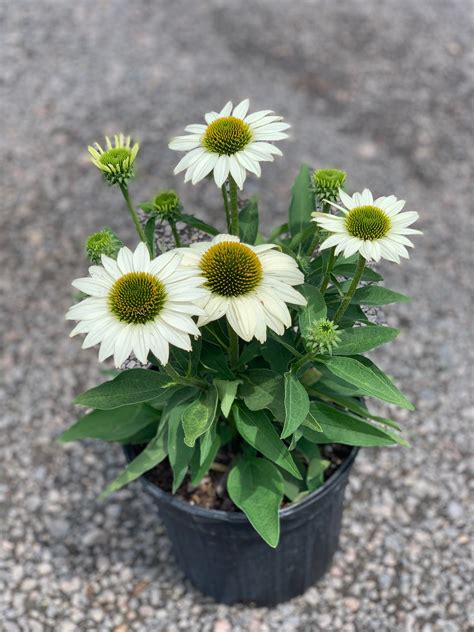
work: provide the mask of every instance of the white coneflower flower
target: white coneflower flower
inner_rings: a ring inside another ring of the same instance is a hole
[[[283,117],[274,115],[271,110],[264,110],[248,115],[249,100],[245,99],[233,109],[230,100],[220,112],[210,112],[205,115],[207,125],[201,124],[188,125],[185,129],[189,135],[175,137],[168,146],[175,151],[189,151],[177,165],[174,171],[175,175],[186,169],[185,182],[191,180],[194,185],[204,178],[213,170],[215,183],[221,187],[230,174],[241,189],[248,170],[259,177],[261,173],[259,161],[273,161],[273,155],[281,156],[282,152],[270,142],[285,139],[288,135],[283,132],[291,126],[281,121]]]
[[[65,318],[80,321],[72,331],[71,336],[81,333],[88,333],[81,347],[87,348],[100,343],[99,362],[114,354],[115,366],[120,367],[132,351],[140,362],[145,364],[150,350],[164,366],[168,360],[170,343],[184,350],[191,350],[190,334],[196,336],[200,333],[191,316],[204,313],[196,304],[207,292],[199,287],[202,283],[199,270],[190,268],[183,270],[180,266],[182,255],[174,249],[151,260],[146,246],[141,242],[133,253],[126,247],[121,248],[116,261],[102,254],[102,266],[93,266],[89,268],[90,277],[76,279],[71,285],[90,296],[69,309]]]
[[[98,143],[88,147],[92,163],[101,170],[106,180],[111,184],[125,184],[134,174],[133,165],[139,149],[138,142],[131,146],[131,136],[126,137],[121,133],[114,136],[114,144],[108,136],[105,137],[106,147],[105,151]]]
[[[397,200],[396,196],[380,197],[374,200],[371,191],[366,189],[361,193],[354,193],[352,197],[346,194],[343,190],[339,190],[339,196],[346,209],[330,200],[326,200],[334,207],[342,211],[344,216],[336,216],[325,213],[316,212],[312,214],[315,222],[323,228],[333,234],[322,243],[321,250],[335,246],[336,255],[342,252],[346,258],[358,252],[368,261],[373,260],[378,261],[383,258],[400,263],[400,257],[409,258],[406,246],[413,247],[412,242],[405,236],[409,234],[423,234],[419,231],[408,227],[420,217],[415,211],[401,213],[405,204],[405,200]]]
[[[193,244],[188,248],[179,250],[184,253],[182,265],[200,269],[209,293],[202,305],[206,314],[199,317],[198,325],[202,326],[225,315],[231,327],[242,339],[249,341],[254,337],[263,343],[267,336],[267,326],[280,336],[291,324],[291,317],[286,303],[305,305],[307,300],[292,287],[304,283],[304,277],[293,258],[275,250],[276,246],[272,244],[253,246],[241,243],[238,237],[226,234],[222,234],[215,237],[212,241]]]

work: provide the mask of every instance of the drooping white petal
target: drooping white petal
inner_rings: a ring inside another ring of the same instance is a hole
[[[114,356],[114,362],[116,367],[120,368],[121,366],[129,356],[132,351],[132,347],[133,325],[129,324],[121,329],[117,336],[115,341]]]
[[[238,161],[242,167],[242,168],[246,169],[251,172],[260,177],[261,173],[261,169],[259,164],[257,160],[252,159],[245,150],[243,150],[234,155]]]
[[[215,182],[218,187],[222,186],[228,177],[229,173],[229,157],[225,155],[221,155],[218,159],[214,168],[214,176]]]
[[[192,184],[195,184],[207,176],[214,167],[218,159],[218,155],[211,153],[206,153],[199,161],[193,171],[192,176]]]
[[[185,155],[178,163],[174,169],[173,173],[176,175],[181,172],[188,169],[191,166],[205,153],[205,149],[203,147],[199,147],[194,149]]]
[[[200,141],[201,137],[198,135],[189,135],[185,136],[178,136],[171,140],[168,146],[171,149],[179,151],[189,151],[194,149],[200,146]]]
[[[206,126],[202,124],[191,124],[185,127],[185,131],[190,133],[193,134],[198,134],[200,135],[206,132]]]
[[[86,294],[96,297],[106,296],[110,290],[110,285],[102,280],[89,277],[85,277],[83,278],[77,279],[72,282],[73,287]]]
[[[242,189],[246,176],[246,171],[233,154],[229,158],[229,166],[230,172],[240,190]]]

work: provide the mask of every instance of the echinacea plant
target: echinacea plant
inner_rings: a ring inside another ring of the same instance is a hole
[[[78,321],[70,335],[85,334],[83,349],[100,344],[99,362],[112,356],[119,374],[78,396],[75,403],[92,409],[59,437],[62,442],[90,438],[136,446],[136,457],[103,492],[107,495],[167,460],[173,474],[173,493],[188,479],[196,487],[223,452],[228,455],[227,494],[271,547],[279,542],[279,509],[283,502],[296,502],[322,485],[327,465],[322,445],[374,446],[406,444],[396,421],[371,414],[365,402],[369,396],[410,410],[414,407],[387,376],[363,354],[395,338],[399,330],[370,321],[365,308],[410,300],[404,295],[381,287],[382,276],[366,263],[384,258],[397,263],[408,257],[409,235],[421,232],[410,228],[419,215],[402,211],[405,203],[392,195],[375,198],[368,189],[350,196],[344,190],[346,173],[332,168],[312,172],[303,164],[293,186],[287,223],[273,229],[267,238],[260,232],[257,200],[237,199],[248,172],[260,176],[260,162],[271,162],[282,152],[272,143],[286,138],[289,125],[269,110],[248,114],[248,99],[233,108],[230,102],[219,112],[205,114],[206,124],[186,126],[187,135],[171,140],[170,149],[187,152],[175,168],[194,184],[211,174],[222,193],[227,229],[224,233],[184,210],[175,191],[163,191],[141,206],[146,215],[140,217],[128,191],[139,146],[120,133],[105,151],[97,144],[89,152],[108,183],[121,189],[141,242],[131,251],[108,228],[88,238],[89,275],[74,281],[73,286],[88,296],[67,312],[66,318]],[[156,255],[155,221],[169,223],[176,246]],[[210,239],[182,245],[177,226],[182,222],[210,235]],[[122,368],[132,353],[143,367]]]

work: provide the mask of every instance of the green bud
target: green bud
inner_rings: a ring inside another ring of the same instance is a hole
[[[111,185],[116,184],[125,185],[129,179],[134,176],[134,164],[139,148],[139,143],[131,144],[131,137],[120,134],[116,134],[113,140],[106,136],[106,149],[102,148],[100,144],[96,143],[92,146],[88,147],[92,163],[102,172],[105,179]]]
[[[145,209],[149,214],[154,215],[158,218],[170,222],[174,222],[179,218],[182,207],[176,191],[172,190],[165,190],[156,195],[150,204],[145,204],[142,208],[146,207]]]
[[[105,227],[102,231],[92,234],[87,238],[85,247],[87,255],[89,258],[92,264],[99,264],[101,261],[101,255],[104,254],[116,260],[119,251],[123,244],[120,240],[110,228]]]
[[[306,345],[308,350],[316,354],[332,354],[333,348],[337,347],[340,341],[338,327],[333,321],[326,319],[321,319],[312,323],[309,331],[306,337]]]
[[[343,171],[335,169],[322,169],[314,171],[312,178],[313,182],[313,188],[320,203],[322,200],[337,201],[339,191],[343,186],[345,182],[347,174]]]

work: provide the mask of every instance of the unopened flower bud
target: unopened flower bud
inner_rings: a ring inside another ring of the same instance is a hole
[[[325,200],[332,201],[336,201],[339,195],[339,191],[344,185],[346,178],[346,173],[343,171],[335,169],[321,169],[315,171],[312,177],[313,183],[313,187],[319,202]]]
[[[101,170],[106,180],[109,184],[116,184],[125,185],[129,179],[134,176],[134,162],[139,149],[138,142],[131,146],[131,137],[119,134],[114,136],[114,142],[111,141],[109,137],[106,137],[106,147],[105,151],[98,143],[88,147],[92,162],[97,168]]]
[[[312,323],[309,331],[306,336],[306,345],[308,350],[316,354],[331,354],[333,350],[340,343],[339,328],[333,321],[326,319],[321,319]]]
[[[102,254],[106,255],[114,259],[116,259],[118,253],[123,244],[120,240],[110,228],[106,227],[101,231],[90,235],[86,241],[86,251],[91,263],[96,265],[100,263]]]

